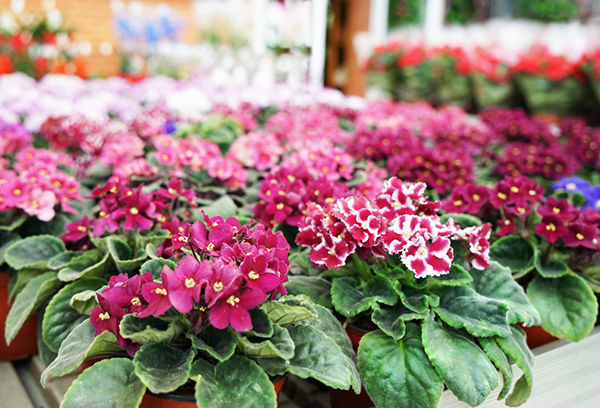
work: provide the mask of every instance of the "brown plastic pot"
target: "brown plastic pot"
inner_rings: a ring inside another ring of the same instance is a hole
[[[519,325],[526,333],[526,340],[529,347],[531,349],[550,343],[559,339],[544,330],[542,326],[536,326],[526,327]]]
[[[198,408],[194,395],[188,395],[184,396],[171,394],[154,394],[147,391],[143,398],[139,408]],[[278,401],[279,393],[285,382],[285,376],[278,381],[274,383],[274,387]]]
[[[38,353],[37,338],[37,331],[38,315],[33,315],[25,321],[18,334],[13,340],[10,345],[6,344],[4,333],[5,322],[11,305],[8,304],[9,295],[8,290],[9,277],[7,272],[0,271],[0,329],[1,334],[0,343],[0,361],[14,361],[24,359],[30,356]]]
[[[350,407],[355,408],[369,408],[374,406],[374,405],[369,396],[363,387],[360,394],[357,395],[353,390],[346,390],[332,389],[330,393],[331,403],[332,408],[346,408]],[[357,351],[360,341],[367,331],[353,326],[347,326],[346,331],[355,351]]]

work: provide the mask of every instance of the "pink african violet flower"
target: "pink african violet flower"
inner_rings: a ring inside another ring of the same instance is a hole
[[[65,242],[75,242],[83,239],[87,237],[91,227],[94,225],[95,221],[86,216],[74,223],[70,223],[65,225],[66,231],[61,238]]]
[[[248,286],[260,288],[263,292],[269,293],[278,287],[280,283],[280,278],[275,271],[269,269],[267,263],[267,258],[263,255],[255,256],[252,254],[246,256],[244,260],[239,267],[239,270],[243,276]]]
[[[212,269],[207,271],[202,276],[204,282],[206,282],[205,299],[207,303],[207,307],[211,308],[218,300],[230,295],[232,293],[237,292],[242,285],[243,279],[242,275],[237,267],[233,264],[224,264],[220,262],[212,264]]]
[[[115,211],[121,216],[125,215],[125,221],[123,225],[123,229],[127,230],[131,230],[138,228],[143,230],[152,228],[154,222],[148,218],[156,218],[156,204],[154,203],[151,194],[142,194],[142,189],[143,185],[140,185],[136,191],[131,194],[126,194],[119,199],[126,207]]]
[[[101,333],[107,330],[114,334],[117,338],[120,346],[124,346],[126,342],[124,338],[120,335],[119,325],[126,312],[121,308],[112,304],[101,294],[96,295],[100,306],[93,309],[90,316],[90,323],[96,330],[95,336],[97,336]]]
[[[35,216],[42,221],[46,221],[47,222],[53,219],[55,215],[54,206],[56,203],[56,197],[54,193],[50,191],[44,191],[40,188],[36,188],[30,192],[25,202],[18,203],[17,207],[23,209],[29,216]]]
[[[209,315],[209,321],[216,329],[225,329],[229,324],[236,330],[240,332],[251,330],[253,328],[249,310],[253,309],[261,303],[265,301],[266,297],[264,292],[257,288],[248,287],[237,292],[227,294],[227,298],[219,301],[211,308]]]
[[[166,264],[162,270],[167,276],[168,280],[164,283],[171,303],[177,310],[183,313],[187,313],[192,309],[194,301],[199,303],[203,279],[209,274],[212,269],[210,262],[206,261],[198,263],[193,256],[187,255],[177,266],[173,271]]]
[[[564,221],[559,217],[555,215],[549,215],[543,217],[540,222],[535,228],[536,233],[541,236],[543,236],[545,240],[549,242],[554,243],[560,238],[564,237],[568,232],[568,228],[564,225]]]

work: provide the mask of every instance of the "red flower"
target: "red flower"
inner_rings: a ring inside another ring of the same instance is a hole
[[[534,228],[537,234],[544,237],[546,241],[553,243],[557,241],[560,238],[564,237],[568,232],[568,228],[564,224],[562,219],[556,215],[552,214],[543,217],[540,223]]]
[[[265,293],[261,290],[257,288],[247,287],[236,293],[229,294],[227,298],[218,302],[210,309],[209,318],[210,323],[217,329],[224,329],[230,324],[236,331],[243,332],[253,329],[252,323],[249,310],[253,309],[261,303],[265,301],[266,297]]]

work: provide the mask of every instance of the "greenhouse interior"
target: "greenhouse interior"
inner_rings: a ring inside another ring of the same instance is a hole
[[[0,0],[0,408],[465,408],[470,407],[599,408],[600,399],[600,0]]]

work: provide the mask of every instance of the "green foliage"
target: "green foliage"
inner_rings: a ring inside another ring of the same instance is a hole
[[[566,22],[577,16],[579,12],[579,8],[577,2],[574,0],[516,0],[515,5],[515,17],[544,22]]]
[[[49,261],[55,256],[66,251],[65,245],[59,238],[48,235],[28,237],[15,243],[6,251],[5,260],[11,267],[17,270],[24,269],[47,270]]]
[[[501,265],[510,268],[514,276],[521,276],[533,269],[537,250],[529,241],[517,236],[510,235],[501,238],[492,244],[490,248],[490,258],[496,261]]]
[[[143,345],[135,355],[133,362],[135,369],[135,373],[152,393],[167,393],[175,390],[188,381],[192,363],[195,354],[193,350],[184,351],[171,347],[167,344],[156,342],[152,342]]]

